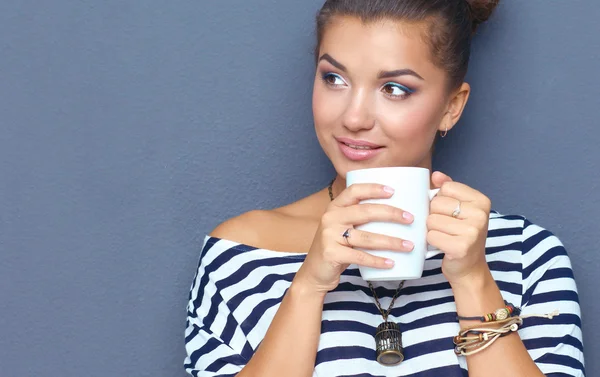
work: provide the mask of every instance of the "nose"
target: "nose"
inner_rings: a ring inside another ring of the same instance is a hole
[[[374,114],[372,100],[365,89],[358,89],[353,92],[343,116],[343,123],[344,127],[351,131],[356,132],[363,130],[368,130],[374,127],[375,121],[373,114]]]

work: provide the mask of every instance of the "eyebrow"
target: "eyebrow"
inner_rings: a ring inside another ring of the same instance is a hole
[[[342,64],[340,63],[328,54],[326,53],[319,58],[319,62],[323,60],[325,60],[331,64],[335,67],[339,69],[344,72],[348,72],[347,71],[346,67]]]
[[[399,70],[387,71],[381,71],[378,75],[378,79],[384,79],[391,78],[408,75],[413,76],[421,80],[424,80],[422,76],[421,76],[412,69],[397,69]],[[319,63],[321,60],[325,60],[335,67],[339,69],[344,72],[348,72],[345,66],[326,53],[319,58]]]
[[[379,79],[384,79],[402,76],[408,75],[413,76],[421,80],[425,80],[419,74],[414,71],[410,69],[398,69],[400,70],[388,71],[381,71],[378,76]]]

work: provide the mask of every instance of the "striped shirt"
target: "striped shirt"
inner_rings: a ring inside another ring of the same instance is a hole
[[[468,377],[466,359],[455,355],[453,337],[460,331],[452,289],[441,272],[442,254],[426,260],[423,278],[406,281],[389,319],[400,324],[403,336],[405,361],[394,367],[381,366],[375,359],[374,331],[382,320],[368,285],[360,276],[357,266],[352,265],[343,273],[339,286],[326,296],[322,316],[321,334],[313,377],[347,376],[360,377],[377,376]],[[261,249],[223,239],[206,237],[199,264],[190,292],[185,337],[187,355],[185,366],[188,373],[196,377],[235,376],[247,364],[263,339],[284,296],[306,255]],[[560,240],[550,232],[530,222],[525,217],[502,215],[492,210],[486,244],[486,257],[491,271],[505,300],[522,308],[522,314],[544,314],[559,310],[561,315],[551,320],[544,318],[526,318],[519,334],[532,358],[547,377],[584,376],[584,364],[580,312],[578,296],[569,258]],[[398,282],[379,282],[373,284],[382,306],[388,308]]]

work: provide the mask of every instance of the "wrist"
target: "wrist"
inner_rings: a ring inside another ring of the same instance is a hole
[[[458,282],[451,284],[455,300],[458,315],[470,317],[473,316],[479,316],[496,311],[496,310],[504,307],[504,300],[500,291],[488,268],[487,271],[483,271],[466,276]]]
[[[295,297],[297,297],[303,300],[314,300],[324,302],[327,293],[315,288],[316,286],[298,272],[293,280],[290,287],[288,292]]]
[[[453,279],[449,282],[454,292],[458,291],[468,293],[474,294],[478,291],[486,289],[490,285],[495,285],[495,282],[488,266],[486,261],[486,263],[472,269],[469,273],[464,275],[459,278]]]

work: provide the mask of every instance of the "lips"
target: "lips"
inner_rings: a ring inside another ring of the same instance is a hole
[[[351,148],[359,150],[370,150],[377,149],[372,147],[367,146],[355,145],[344,143],[343,144]]]
[[[341,152],[347,158],[352,161],[362,161],[370,159],[374,157],[380,153],[383,147],[378,145],[377,144],[362,140],[356,140],[344,138],[337,139]]]
[[[337,138],[337,141],[346,145],[353,148],[360,149],[376,149],[381,148],[381,146],[374,143],[362,140],[355,140],[347,138]]]

